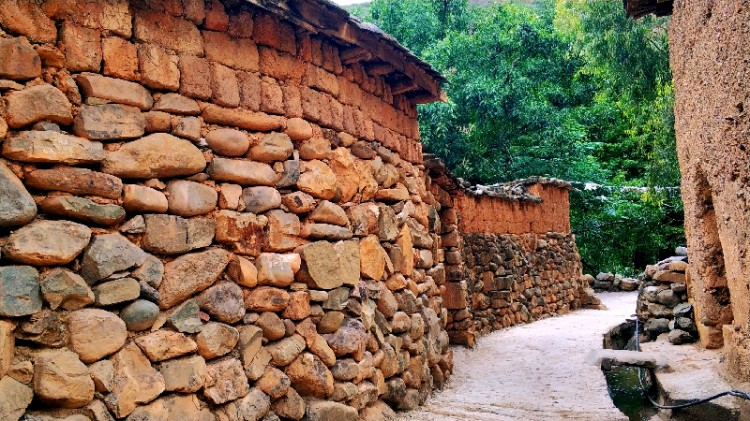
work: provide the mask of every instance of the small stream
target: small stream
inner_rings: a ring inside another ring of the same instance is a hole
[[[657,414],[657,410],[652,406],[641,387],[638,377],[639,375],[639,369],[635,367],[624,366],[620,366],[604,372],[607,382],[610,396],[615,406],[623,412],[628,417],[630,421],[647,421],[651,420],[653,416]]]
[[[615,366],[608,369],[603,368],[608,387],[609,394],[615,406],[627,416],[630,421],[649,421],[658,412],[648,400],[644,386],[649,389],[652,384],[649,372],[636,367],[624,366]],[[634,320],[628,320],[614,328],[604,336],[604,349],[626,349],[635,350],[635,334],[636,328]]]

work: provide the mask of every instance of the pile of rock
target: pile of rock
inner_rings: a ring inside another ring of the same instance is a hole
[[[668,334],[669,341],[674,344],[690,343],[698,340],[698,332],[695,324],[692,304],[688,303],[687,281],[686,276],[688,269],[687,256],[674,256],[646,268],[638,297],[637,312],[639,319],[644,322],[643,331],[645,340],[651,340],[662,334]]]
[[[0,388],[0,418],[154,421],[342,420],[377,419],[418,405],[451,374],[453,354],[448,350],[447,315],[434,277],[443,273],[437,202],[427,188],[429,181],[420,162],[415,104],[394,93],[382,75],[370,76],[356,60],[344,64],[337,45],[241,2],[201,1],[12,1],[0,2]]]
[[[595,277],[589,274],[584,275],[587,284],[597,291],[609,291],[607,292],[623,291],[628,292],[637,290],[642,282],[639,279],[630,277],[625,277],[619,274],[614,274],[610,272],[601,272]]]

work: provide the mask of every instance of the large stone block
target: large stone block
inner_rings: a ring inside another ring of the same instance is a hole
[[[72,72],[79,72],[84,71],[99,72],[101,67],[102,58],[101,35],[99,29],[93,29],[77,26],[70,21],[64,21],[62,27],[60,40],[65,58],[65,68]]]
[[[108,152],[102,166],[102,171],[111,174],[124,178],[139,178],[144,179],[181,176],[194,174],[204,170],[206,163],[205,158],[198,148],[188,141],[177,138],[168,134],[156,133],[125,144],[116,151]]]
[[[171,394],[155,400],[147,405],[141,406],[135,409],[127,420],[136,421],[178,420],[183,421],[214,421],[215,417],[212,412],[196,395],[190,394]]]
[[[302,191],[309,194],[314,197],[327,200],[332,199],[336,194],[337,179],[336,175],[330,167],[323,162],[318,160],[304,161],[301,164],[301,174],[297,183],[297,187]]]
[[[11,227],[24,225],[34,219],[37,213],[37,208],[34,200],[22,183],[18,178],[4,163],[0,162],[0,227]]]
[[[39,282],[39,274],[37,270],[28,266],[0,266],[0,316],[11,317],[17,317],[29,315],[40,311],[42,306],[42,300]]]
[[[153,368],[148,360],[135,343],[130,342],[111,358],[114,368],[114,381],[112,391],[105,399],[105,403],[117,418],[123,418],[135,410],[138,405],[150,402],[159,396],[165,389],[165,383],[161,374]]]
[[[203,31],[203,37],[206,55],[209,60],[217,62],[236,70],[255,71],[259,70],[259,59],[258,50],[254,42],[248,39],[234,39],[229,37],[225,32]]]
[[[171,54],[159,46],[154,44],[142,44],[138,46],[137,52],[139,63],[139,67],[141,78],[141,82],[146,86],[154,89],[176,91],[180,85],[180,75],[177,63],[177,56]]]
[[[146,125],[146,120],[138,108],[119,104],[107,104],[96,106],[82,106],[74,122],[74,133],[78,136],[94,140],[110,141],[124,139],[132,139],[140,137],[144,134]]]
[[[196,182],[184,180],[174,180],[168,184],[167,190],[170,213],[186,217],[201,215],[213,211],[217,204],[218,194],[215,189],[207,185]]]
[[[92,363],[118,351],[125,344],[127,337],[127,331],[125,323],[113,313],[99,309],[83,309],[72,312],[68,317],[67,324],[69,335],[69,347],[76,352],[81,360],[86,363]]]
[[[266,242],[265,228],[267,224],[267,219],[263,217],[258,217],[251,213],[240,213],[226,210],[222,210],[216,218],[217,223],[216,236],[216,241],[222,243],[230,245],[235,252],[239,254],[254,256],[258,256],[262,248]]]
[[[0,419],[11,421],[17,421],[21,418],[33,399],[34,395],[33,389],[18,381],[9,376],[0,377]]]
[[[125,0],[109,0],[102,2],[83,0],[46,0],[42,7],[47,15],[57,20],[70,22],[84,27],[109,31],[125,38],[130,38],[132,33],[132,16],[129,9],[129,2]]]
[[[236,183],[245,186],[274,186],[275,182],[278,177],[276,173],[270,165],[263,163],[251,161],[227,159],[223,158],[214,158],[209,167],[207,172],[212,179],[219,181],[224,181]]]
[[[160,254],[182,254],[192,250],[209,246],[213,241],[216,229],[216,222],[209,219],[185,219],[176,216],[162,215],[146,215],[144,218],[146,227],[143,239],[143,246],[145,250]]]
[[[312,288],[328,290],[337,288],[343,285],[349,285],[354,286],[358,284],[360,277],[360,261],[359,246],[357,241],[351,240],[349,241],[342,241],[334,244],[326,241],[319,241],[301,247],[299,252],[303,260],[303,266],[300,272],[301,276],[308,284]]]
[[[145,111],[151,108],[153,104],[153,99],[148,90],[139,84],[123,80],[101,76],[97,74],[84,73],[76,75],[75,79],[79,87],[87,98],[91,97],[110,101],[121,104],[133,106]]]
[[[48,405],[70,408],[80,408],[91,402],[94,396],[94,383],[90,376],[87,368],[79,359],[75,353],[65,350],[50,350],[40,353],[34,360],[34,388],[35,396],[41,401]]]
[[[229,157],[240,157],[246,154],[250,146],[250,141],[247,134],[239,130],[226,128],[221,128],[209,132],[206,136],[206,141],[213,152],[217,154]]]
[[[119,37],[111,36],[113,37],[107,37],[102,40],[102,52],[104,64],[103,73],[108,76],[134,81],[138,79],[138,71],[139,65],[136,46],[126,40]]]
[[[238,107],[240,103],[240,98],[238,81],[234,70],[219,63],[211,62],[209,68],[210,72],[212,96],[211,97],[212,101],[220,106],[231,107]]]
[[[81,268],[80,273],[87,282],[87,283],[92,284],[117,272],[127,270],[141,265],[147,260],[147,254],[123,236],[119,234],[103,234],[95,237],[91,242],[85,251],[81,261]]]
[[[238,399],[248,394],[250,390],[247,377],[246,377],[241,364],[239,360],[232,358],[227,358],[209,364],[206,385],[203,392],[204,396],[211,402],[215,404],[221,404]]]
[[[26,175],[25,184],[30,187],[38,190],[59,191],[80,195],[92,195],[99,196],[111,199],[119,199],[123,189],[123,183],[118,177],[84,168],[70,167],[59,167],[51,169],[38,169],[33,171]]]
[[[211,86],[210,68],[208,60],[204,58],[197,57],[190,55],[182,55],[179,60],[180,82],[180,93],[189,97],[193,98],[206,100],[210,98],[212,93]]]
[[[44,213],[64,217],[98,225],[109,226],[117,224],[123,221],[126,215],[125,211],[122,207],[112,204],[99,204],[91,200],[85,198],[73,196],[57,196],[53,197],[48,197],[40,203],[40,207]]]
[[[12,233],[3,249],[3,256],[13,261],[38,266],[52,266],[69,264],[87,246],[91,237],[91,231],[87,226],[67,221],[48,221],[40,220],[26,226]]]
[[[47,16],[39,3],[26,0],[7,0],[0,3],[0,26],[11,32],[24,35],[34,42],[53,43],[57,40],[57,29],[54,22]]]
[[[102,144],[98,142],[93,142],[85,139],[67,135],[56,131],[25,131],[17,134],[6,140],[3,145],[3,157],[24,162],[51,163],[58,163],[74,165],[96,163],[104,160],[104,153]]]
[[[0,77],[16,80],[23,80],[36,78],[41,75],[41,59],[30,43],[24,38],[19,37],[17,38],[6,38],[0,39]],[[8,6],[0,6],[0,22],[3,18],[3,10]]]
[[[149,187],[137,185],[126,185],[123,190],[123,206],[127,211],[145,213],[149,212],[158,213],[163,213],[168,211],[168,201],[164,193]]]
[[[45,120],[65,125],[71,124],[73,120],[71,104],[63,92],[51,85],[43,84],[12,92],[5,97],[7,105],[5,115],[9,128],[21,128]]]
[[[221,275],[231,259],[229,253],[221,249],[211,249],[203,252],[188,254],[180,257],[173,261],[166,264],[164,278],[159,288],[159,306],[163,309],[169,308],[189,297],[193,294],[204,290],[213,284]]]
[[[174,17],[161,13],[149,11],[136,12],[135,20],[134,35],[137,40],[148,43],[154,43],[166,48],[174,49],[177,52],[200,56],[204,55],[203,41],[200,32],[197,28],[194,23],[183,19]]]
[[[207,104],[201,114],[205,122],[220,125],[237,127],[237,128],[255,131],[270,131],[279,130],[283,127],[284,119],[278,116],[273,116],[260,112],[251,111],[242,109],[225,108],[217,105]]]

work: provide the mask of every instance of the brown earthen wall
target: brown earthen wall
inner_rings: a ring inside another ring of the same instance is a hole
[[[0,2],[0,412],[1,420],[35,419],[144,420],[340,420],[377,419],[420,404],[451,373],[452,357],[445,328],[448,316],[439,289],[445,275],[437,202],[426,186],[414,104],[392,91],[385,77],[368,75],[359,63],[344,64],[337,44],[238,1],[12,0]]]
[[[529,192],[541,198],[541,203],[521,201],[504,200],[488,196],[477,196],[460,192],[454,197],[455,209],[462,216],[460,227],[463,232],[472,233],[519,234],[533,233],[542,234],[550,232],[570,233],[568,190],[561,188],[539,184],[529,187]]]
[[[745,380],[750,379],[750,325],[750,270],[749,241],[750,207],[748,203],[750,136],[750,60],[750,2],[745,0],[710,1],[676,0],[674,4],[674,13],[670,23],[670,59],[674,77],[677,145],[682,175],[682,195],[685,208],[685,226],[690,258],[689,286],[703,345],[710,348],[725,347],[731,372]]]

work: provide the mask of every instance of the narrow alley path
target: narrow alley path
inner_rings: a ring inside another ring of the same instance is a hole
[[[405,421],[495,421],[512,420],[539,421],[564,420],[611,421],[628,420],[613,405],[608,395],[606,381],[599,367],[588,363],[585,359],[592,350],[601,348],[603,335],[608,329],[621,322],[635,311],[636,293],[607,293],[599,295],[608,310],[580,310],[562,317],[552,318],[495,332],[480,339],[475,349],[455,348],[455,371],[446,388],[432,396],[424,407],[414,411],[401,414],[399,419]]]

